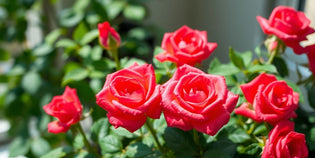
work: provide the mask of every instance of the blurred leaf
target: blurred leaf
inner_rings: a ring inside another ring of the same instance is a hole
[[[81,22],[75,29],[73,34],[73,38],[75,41],[79,41],[81,40],[84,35],[85,37],[85,35],[88,31],[88,29],[85,23],[83,22]],[[83,1],[87,1],[85,0],[80,0]]]
[[[128,33],[128,36],[132,38],[134,38],[138,40],[145,40],[145,39],[147,35],[147,33],[145,29],[140,27],[136,27],[138,28],[131,29]]]
[[[66,27],[72,27],[76,25],[81,21],[82,21],[82,20],[84,16],[84,12],[82,10],[78,11],[75,11],[71,9],[64,9],[66,10],[62,10],[59,15],[59,22],[61,26]]]
[[[31,149],[33,154],[37,157],[39,157],[45,154],[50,151],[50,145],[45,139],[38,137],[40,138],[35,138],[32,143]]]
[[[73,7],[72,7],[74,11],[83,11],[87,8],[90,3],[90,0],[80,0],[75,2]]]
[[[73,145],[74,149],[80,149],[84,147],[84,142],[83,138],[81,134],[77,135],[76,135],[74,139]]]
[[[229,51],[229,56],[232,63],[241,70],[242,70],[246,67],[245,66],[243,59],[240,54],[234,51],[233,48],[230,48]]]
[[[85,69],[81,68],[77,68],[77,69],[72,70],[68,72],[67,71],[64,77],[63,76],[62,84],[63,86],[73,81],[79,81],[85,79],[88,75],[88,71]]]
[[[242,57],[245,67],[249,66],[251,64],[253,53],[251,51],[248,51],[240,53],[241,58]]]
[[[236,144],[226,139],[225,140],[221,140],[210,144],[208,148],[206,149],[208,149],[204,154],[204,158],[212,157],[219,158],[233,158],[236,151]]]
[[[91,47],[88,45],[84,45],[86,46],[81,47],[78,52],[79,55],[83,58],[88,58],[91,52]]]
[[[144,19],[146,14],[146,10],[145,10],[144,6],[136,4],[128,4],[123,11],[123,15],[128,19],[138,21],[140,21]]]
[[[153,153],[152,149],[148,146],[140,142],[139,142],[132,144],[127,147],[126,151],[126,155],[130,157],[137,158],[142,158]]]
[[[51,45],[60,37],[62,33],[61,29],[55,29],[55,30],[49,33],[45,38],[45,42],[49,44],[50,45]]]
[[[48,153],[40,157],[43,158],[62,158],[64,157],[71,152],[72,152],[72,148],[69,146],[65,146],[67,147],[60,147],[52,150]]]
[[[108,15],[107,11],[108,13],[106,6],[110,5],[109,4],[108,1],[100,0],[92,0],[92,7],[95,12],[100,16],[102,17],[100,18],[104,21],[109,21]]]
[[[146,62],[140,59],[136,58],[130,58],[124,57],[126,58],[122,58],[121,61],[120,61],[123,68],[126,68],[134,64],[134,63],[138,63],[138,65],[141,65],[146,63]]]
[[[24,75],[24,76],[22,80],[22,86],[26,91],[27,92],[31,94],[36,94],[34,93],[38,92],[39,88],[40,88],[42,83],[40,75],[36,72],[32,71],[28,72]]]
[[[238,128],[230,134],[229,135],[228,137],[232,142],[237,143],[243,143],[251,139],[251,138],[243,129],[239,128]]]
[[[80,41],[81,46],[82,45],[85,45],[93,41],[94,39],[98,38],[99,34],[98,29],[93,29],[95,30],[92,30],[85,34],[84,35]]]
[[[106,8],[108,12],[108,17],[111,19],[115,19],[120,13],[123,9],[126,4],[126,2],[124,1],[113,1],[107,5],[106,4]]]
[[[10,144],[9,151],[9,156],[12,157],[22,156],[28,153],[30,149],[31,145],[31,143],[29,139],[27,138],[22,137],[18,137],[13,140],[14,141]]]
[[[33,55],[38,56],[44,56],[49,54],[53,51],[53,47],[50,45],[45,43],[43,44],[42,44],[36,47],[33,51]]]
[[[98,142],[101,139],[108,135],[109,131],[109,127],[110,125],[107,118],[102,118],[93,123],[93,125],[91,129],[91,137],[94,142]]]
[[[284,77],[289,75],[289,71],[286,63],[283,58],[279,57],[275,57],[272,64],[275,66],[280,75],[280,76]]]
[[[71,47],[75,47],[77,45],[76,42],[70,39],[60,39],[62,40],[58,40],[57,44],[56,42],[56,47],[68,47],[66,48]]]
[[[249,66],[248,72],[253,73],[257,73],[266,71],[272,73],[276,73],[277,71],[276,67],[274,65],[268,64],[264,64],[266,65],[254,65],[250,67]]]
[[[0,61],[6,61],[10,59],[11,57],[10,53],[5,50],[1,48],[0,49]]]
[[[121,141],[116,137],[118,136],[113,135],[109,135],[107,136],[102,138],[99,142],[102,152],[102,154],[104,154],[108,152],[109,153],[114,153],[120,151],[122,149],[122,145]]]
[[[91,52],[91,59],[95,61],[101,60],[103,52],[103,50],[101,46],[97,45],[98,46],[94,46]]]

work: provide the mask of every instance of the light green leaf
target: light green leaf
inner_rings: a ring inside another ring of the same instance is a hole
[[[60,37],[62,33],[61,29],[56,29],[54,30],[48,34],[45,38],[45,42],[51,45]]]
[[[79,68],[72,70],[66,73],[64,77],[63,76],[62,84],[63,86],[73,81],[79,81],[85,79],[88,75],[89,74],[87,70],[82,68]]]
[[[93,41],[94,39],[98,38],[99,34],[98,29],[93,29],[95,30],[92,30],[85,34],[84,35],[80,41],[81,46],[82,45],[85,45]]]
[[[72,151],[72,148],[68,146],[64,147],[60,147],[52,150],[48,153],[40,157],[43,158],[62,158],[64,157]]]
[[[43,44],[42,44],[36,47],[33,51],[33,55],[38,56],[44,56],[49,54],[53,51],[53,47],[50,45],[45,43]]]
[[[88,29],[85,23],[84,22],[80,22],[80,23],[75,29],[73,34],[73,38],[75,41],[79,41],[81,40],[84,35],[85,37],[85,35],[88,31]],[[86,0],[81,0],[84,1]]]
[[[109,131],[109,127],[110,125],[107,118],[102,118],[98,120],[93,124],[93,125],[91,129],[91,137],[93,141],[97,142],[101,139],[108,135]]]
[[[27,73],[23,76],[22,82],[22,86],[27,92],[31,94],[35,94],[39,89],[42,83],[40,75],[37,72],[31,71]]]
[[[128,4],[125,9],[124,8],[123,15],[128,19],[133,20],[140,21],[144,19],[146,14],[146,10],[145,10],[144,6],[139,5],[135,4]]]
[[[59,40],[56,44],[56,47],[64,47],[68,48],[71,47],[75,47],[77,45],[75,41],[68,39],[63,39]]]
[[[255,65],[251,66],[248,70],[248,72],[253,73],[257,73],[266,71],[272,73],[276,73],[277,71],[276,67],[274,65],[268,64],[264,64],[266,65]]]
[[[33,154],[37,157],[39,157],[47,153],[47,151],[48,153],[50,149],[50,145],[45,139],[41,138],[35,138],[32,143],[31,148]]]
[[[102,152],[102,154],[109,153],[114,153],[120,151],[122,148],[122,142],[119,140],[117,136],[113,135],[109,135],[107,136],[102,138],[99,142]]]
[[[120,13],[123,9],[126,3],[125,1],[112,1],[112,2],[105,6],[108,6],[106,7],[108,14],[109,18],[112,19],[116,18]]]
[[[9,156],[12,157],[22,156],[28,153],[29,149],[30,151],[31,144],[30,140],[22,137],[18,137],[13,140],[14,141],[10,144],[9,151]]]

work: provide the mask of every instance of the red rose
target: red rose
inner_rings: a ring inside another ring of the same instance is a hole
[[[104,48],[109,50],[113,49],[117,49],[120,45],[121,41],[120,36],[115,30],[116,29],[112,28],[108,22],[103,22],[105,23],[100,23],[98,24],[99,36],[100,42],[103,46]]]
[[[68,87],[67,86],[63,94],[64,95],[53,97],[52,101],[48,104],[43,107],[43,108],[47,114],[56,117],[58,120],[49,123],[48,126],[48,131],[52,133],[56,133],[67,132],[71,125],[76,123],[79,122],[82,114],[82,106],[78,98],[76,91],[76,89],[72,89]]]
[[[262,158],[307,158],[308,156],[308,151],[305,139],[305,135],[303,134],[294,132],[294,123],[289,121],[283,121],[279,123],[278,123],[270,132],[267,140],[262,154]]]
[[[166,51],[154,57],[161,62],[168,61],[174,62],[178,65],[176,66],[180,66],[184,64],[188,64],[193,66],[197,63],[201,63],[201,61],[209,57],[210,55],[214,50],[217,46],[217,43],[208,43],[207,40],[207,35],[206,31],[202,31],[194,30],[186,26],[184,26],[179,29],[173,33],[165,33],[162,41],[162,45],[161,47]]]
[[[128,131],[133,132],[140,128],[146,121],[147,117],[148,116],[155,119],[159,119],[161,112],[161,108],[160,103],[161,99],[160,95],[159,90],[160,85],[156,85],[155,74],[152,65],[145,64],[143,65],[134,64],[128,68],[123,69],[114,73],[107,75],[106,81],[103,88],[96,96],[97,104],[107,111],[107,116],[110,122],[115,128],[122,127],[127,129]]]
[[[163,85],[162,103],[163,107],[163,112],[168,126],[175,127],[185,130],[197,129],[196,130],[209,135],[215,135],[219,129],[229,121],[230,115],[236,105],[239,96],[228,91],[224,78],[225,77],[207,74],[196,68],[187,65],[183,65],[177,69],[173,77],[168,82]]]
[[[275,35],[279,38],[288,46],[292,48],[296,54],[300,54],[305,53],[305,50],[300,44],[301,41],[307,40],[306,36],[314,32],[315,32],[315,30],[309,26],[310,22],[310,21],[305,15],[303,12],[299,12],[294,9],[290,7],[283,6],[279,6],[274,9],[269,18],[269,20],[262,18],[264,17],[257,16],[257,19],[262,29],[265,34],[271,34]]]
[[[312,75],[315,75],[315,45],[312,45],[307,47],[308,50],[307,55],[309,63],[309,67],[310,71],[314,74]]]
[[[243,103],[241,106],[235,109],[235,113],[243,116],[248,117],[258,122],[265,121],[273,125],[282,120],[286,120],[293,117],[296,117],[296,113],[294,111],[298,108],[299,94],[293,91],[291,87],[289,87],[285,81],[278,81],[274,75],[262,73],[252,81],[246,84],[241,85],[240,87],[245,97],[248,102]]]

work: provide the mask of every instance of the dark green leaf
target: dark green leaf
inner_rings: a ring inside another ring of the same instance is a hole
[[[315,96],[314,98],[315,94],[315,87],[311,86],[313,87],[307,87],[308,101],[309,99],[310,106],[314,108],[315,110]]]
[[[38,137],[40,138],[35,138],[32,143],[31,149],[33,154],[37,157],[39,157],[47,153],[47,151],[48,153],[50,149],[50,145],[45,139]]]
[[[268,131],[269,130],[267,130],[265,125],[263,124],[261,124],[257,126],[253,132],[254,135],[257,135],[262,133],[266,133],[267,135]]]
[[[83,22],[81,22],[75,29],[73,34],[73,38],[75,41],[79,41],[81,40],[84,35],[85,37],[85,35],[88,31],[88,29],[85,23]],[[87,0],[83,0],[81,1],[85,1]]]
[[[286,63],[283,58],[279,57],[275,57],[273,61],[273,63],[277,69],[277,70],[282,78],[283,77],[284,77],[289,75],[289,71]]]
[[[107,136],[102,138],[99,142],[101,149],[103,154],[108,153],[114,153],[120,151],[122,148],[122,144],[120,140],[119,140],[117,136],[113,135],[109,135]]]
[[[1,48],[0,49],[0,61],[5,61],[9,60],[11,56],[10,53],[5,50]]]
[[[236,153],[236,144],[226,139],[227,140],[221,140],[210,144],[207,151],[204,154],[204,158],[208,158],[212,157],[217,158],[233,158],[235,153]]]
[[[148,146],[140,142],[139,142],[132,144],[127,147],[126,151],[126,155],[130,157],[138,158],[142,158],[153,153],[152,149]]]
[[[91,129],[91,137],[93,141],[97,142],[102,138],[103,138],[108,135],[109,131],[109,127],[110,125],[107,118],[102,118],[100,119],[94,123]]]
[[[257,155],[255,154],[259,155],[262,150],[258,143],[255,143],[251,144],[247,146],[246,147],[242,146],[237,147],[237,151],[240,153],[250,155]]]
[[[43,158],[62,158],[64,157],[72,151],[72,148],[68,146],[64,147],[60,147],[52,150],[48,153],[40,157]]]
[[[66,73],[64,77],[63,76],[62,85],[65,85],[73,81],[79,81],[85,79],[87,76],[88,78],[88,71],[85,69],[81,68],[77,68],[77,69],[72,70]]]
[[[237,143],[243,143],[251,139],[249,135],[243,130],[241,128],[237,128],[236,130],[231,133],[228,137],[232,142]]]
[[[236,52],[231,48],[229,50],[229,56],[232,63],[241,70],[243,70],[245,68],[245,64],[243,60],[243,59],[240,54]]]

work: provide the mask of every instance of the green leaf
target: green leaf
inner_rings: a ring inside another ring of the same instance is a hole
[[[30,149],[31,145],[31,141],[29,139],[22,137],[18,137],[13,140],[14,141],[10,144],[9,151],[9,156],[12,157],[22,156],[28,153]]]
[[[313,86],[311,87],[307,87],[307,91],[308,99],[309,102],[311,107],[315,109],[315,96],[314,98],[315,94],[315,87]]]
[[[145,10],[144,6],[135,4],[128,4],[124,10],[123,9],[123,14],[126,18],[131,20],[140,21],[144,19],[146,14],[146,10]]]
[[[233,158],[235,153],[236,153],[236,144],[226,139],[225,140],[221,140],[210,144],[208,148],[206,149],[208,149],[204,154],[204,158],[214,157],[217,158]]]
[[[107,5],[106,6],[107,11],[108,13],[108,17],[111,19],[115,19],[121,12],[126,4],[126,2],[124,1],[113,1]]]
[[[110,128],[111,135],[112,134],[116,135],[120,137],[133,138],[137,136],[135,134],[130,132],[124,128],[117,128],[115,129],[112,125]]]
[[[53,45],[54,42],[60,37],[62,33],[61,29],[56,29],[54,30],[48,34],[45,38],[45,42],[49,44],[49,45]]]
[[[123,68],[126,68],[134,64],[134,63],[138,63],[138,65],[141,65],[146,63],[146,62],[140,59],[136,58],[130,58],[124,57],[126,58],[122,58],[121,61],[120,61]]]
[[[145,29],[143,28],[138,27],[133,29],[132,29],[128,32],[128,36],[132,38],[134,38],[138,40],[145,40],[146,36],[147,38],[147,33]]]
[[[81,40],[84,35],[85,37],[85,35],[88,31],[88,29],[85,23],[83,22],[81,22],[75,29],[73,34],[73,38],[75,41],[79,41]],[[86,0],[81,0],[84,1]]]
[[[10,59],[11,57],[10,53],[5,50],[1,48],[0,49],[0,61],[6,61]]]
[[[60,147],[52,150],[48,153],[40,157],[43,158],[62,158],[64,157],[71,152],[72,152],[72,148],[69,146],[65,146],[67,147]]]
[[[172,63],[168,62],[163,62],[163,63],[159,61],[155,58],[155,56],[165,51],[161,48],[162,47],[156,46],[154,49],[153,55],[153,59],[152,59],[154,64],[157,68],[164,69],[166,68],[164,67],[170,67],[170,64]],[[166,64],[168,65],[165,65]]]
[[[247,67],[251,64],[252,60],[253,53],[251,51],[248,51],[240,53],[240,55],[242,58],[244,62],[244,65]]]
[[[50,45],[45,43],[43,44],[42,44],[36,47],[33,51],[33,55],[38,56],[44,56],[49,54],[53,52],[53,47]]]
[[[102,118],[98,120],[93,124],[93,125],[91,129],[91,139],[96,142],[97,142],[102,138],[103,138],[108,135],[109,131],[109,127],[110,125],[107,118]]]
[[[228,137],[232,142],[237,143],[243,143],[251,139],[249,135],[243,130],[241,128],[237,128],[236,130],[231,133]]]
[[[85,46],[80,48],[78,52],[79,55],[83,58],[88,58],[91,52],[91,47],[89,45],[85,45]]]
[[[33,154],[37,157],[39,157],[45,154],[50,151],[50,145],[45,139],[38,137],[40,138],[35,138],[32,143],[31,148]]]
[[[74,3],[73,10],[76,11],[81,11],[85,10],[88,6],[90,2],[90,0],[79,0],[81,1],[77,1]]]
[[[280,75],[280,76],[284,77],[289,75],[289,71],[286,63],[283,58],[279,57],[275,57],[272,64],[274,64],[274,65],[279,73]]]
[[[233,64],[241,70],[242,70],[246,67],[245,66],[243,59],[240,54],[234,51],[233,48],[230,48],[229,51],[229,56]]]
[[[220,65],[212,69],[209,69],[209,74],[221,75],[223,76],[232,75],[236,74],[240,72],[240,69],[239,69],[233,65],[231,64],[224,64]]]
[[[188,133],[176,128],[173,128],[167,127],[164,133],[164,137],[166,145],[167,146],[172,150],[174,151],[176,156],[179,157],[194,157],[194,151],[196,147],[194,145],[191,135],[188,135]]]
[[[84,142],[83,138],[81,134],[77,135],[76,134],[73,144],[74,149],[82,149],[84,146]]]
[[[248,70],[248,72],[253,73],[257,73],[266,71],[272,73],[276,73],[277,71],[276,67],[273,65],[269,64],[266,64],[262,65],[255,65],[251,66]]]
[[[265,125],[263,124],[259,124],[261,125],[257,126],[253,132],[254,135],[262,134],[263,133],[268,134],[268,131]]]
[[[130,157],[137,158],[142,158],[153,153],[152,149],[148,146],[140,142],[139,142],[132,144],[127,147],[126,151],[126,155]]]
[[[94,46],[91,52],[91,59],[95,61],[97,61],[101,60],[103,52],[103,51],[102,47],[98,45],[99,46]]]
[[[82,10],[78,11],[74,11],[73,9],[64,9],[66,10],[62,10],[59,15],[59,22],[61,26],[66,27],[72,27],[76,25],[81,21],[82,21],[82,20],[84,16],[84,12]]]
[[[40,88],[42,83],[40,75],[36,72],[32,71],[28,72],[24,75],[24,76],[22,80],[22,86],[27,92],[31,94],[36,94],[34,93],[38,92],[39,88]]]
[[[256,155],[260,154],[260,153],[262,150],[258,143],[254,143],[252,144],[251,144],[247,146],[243,147],[245,146],[241,146],[237,147],[237,151],[240,153],[250,155],[254,155],[258,154]]]
[[[119,140],[117,136],[113,135],[109,135],[107,136],[102,138],[99,142],[102,152],[102,154],[109,153],[114,153],[120,151],[122,148],[122,144],[120,140]]]
[[[98,38],[99,34],[98,29],[93,29],[95,30],[92,30],[85,34],[84,35],[80,41],[81,46],[82,45],[85,45],[93,41],[94,39]]]
[[[89,74],[87,70],[82,68],[78,68],[73,70],[72,70],[66,73],[64,77],[63,76],[62,84],[63,86],[71,82],[75,81],[79,81],[84,79],[89,76],[87,75]]]
[[[62,39],[60,40],[56,43],[56,47],[61,47],[70,48],[68,47],[72,48],[70,47],[76,47],[77,46],[76,42],[70,39]]]

